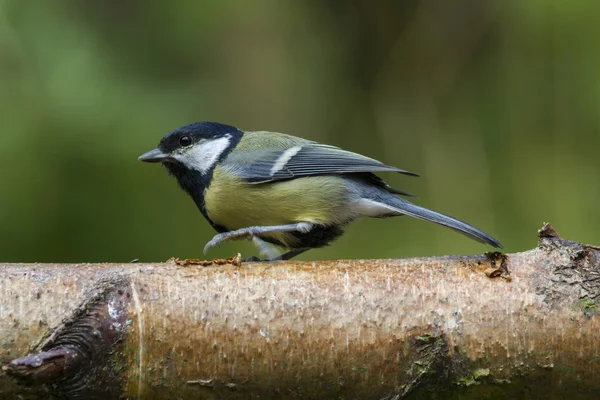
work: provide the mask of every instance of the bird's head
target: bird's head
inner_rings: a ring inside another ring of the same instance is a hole
[[[163,163],[171,173],[182,169],[197,172],[203,175],[211,171],[220,159],[237,144],[243,132],[234,127],[218,123],[208,122],[196,122],[177,129],[169,133],[162,138],[157,148],[141,155],[138,159],[143,162],[156,163]]]

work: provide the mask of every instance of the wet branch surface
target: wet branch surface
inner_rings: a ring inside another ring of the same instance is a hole
[[[238,258],[212,263],[175,261],[159,264],[0,264],[0,398],[131,399],[221,398],[228,399],[267,398],[294,399],[506,398],[547,398],[594,399],[600,391],[600,320],[597,303],[600,298],[600,248],[561,239],[548,224],[540,232],[539,247],[522,253],[404,259],[258,263],[240,263]]]

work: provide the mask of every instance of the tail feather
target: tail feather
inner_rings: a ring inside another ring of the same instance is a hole
[[[398,201],[393,201],[393,204],[386,203],[398,210],[399,213],[423,220],[433,222],[437,224],[445,226],[484,244],[488,244],[497,248],[503,248],[502,244],[497,240],[489,235],[466,223],[452,217],[424,208],[397,197],[393,197]]]

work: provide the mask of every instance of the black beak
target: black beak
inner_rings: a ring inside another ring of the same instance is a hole
[[[162,162],[166,160],[168,158],[168,154],[165,153],[161,150],[157,148],[157,149],[152,150],[138,157],[139,162],[140,161],[152,163]]]

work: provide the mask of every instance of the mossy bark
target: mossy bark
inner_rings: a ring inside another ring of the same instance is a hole
[[[391,260],[255,263],[236,265],[185,266],[172,262],[162,264],[0,265],[0,360],[4,368],[0,380],[0,397],[44,398],[51,394],[64,398],[253,398],[313,398],[360,399],[521,397],[540,398],[595,398],[600,389],[600,318],[596,304],[600,296],[600,250],[561,239],[549,226],[541,231],[539,248],[521,253]]]

